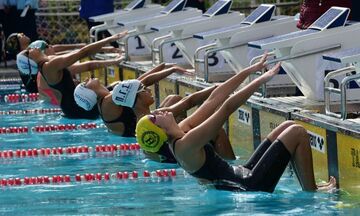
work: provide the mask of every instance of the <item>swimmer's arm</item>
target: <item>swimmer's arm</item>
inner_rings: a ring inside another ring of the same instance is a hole
[[[119,33],[103,39],[99,41],[89,44],[85,46],[78,51],[81,55],[79,59],[83,58],[96,53],[100,51],[102,47],[106,46],[105,45],[120,39],[127,35],[127,31],[122,31],[124,32]]]
[[[204,102],[198,109],[187,118],[180,122],[179,126],[184,129],[188,130],[197,126],[204,121],[214,113],[219,106],[221,106],[231,93],[233,93],[244,80],[253,72],[258,71],[262,69],[266,66],[266,62],[267,54],[265,54],[259,62],[244,69],[224,82],[219,85]]]
[[[173,66],[173,67],[168,68],[158,72],[153,73],[147,76],[143,79],[141,81],[145,86],[149,86],[165,78],[171,74],[176,72],[185,73],[186,71],[186,70],[182,68],[177,66]]]
[[[119,57],[114,59],[104,60],[94,60],[80,63],[76,63],[69,67],[68,68],[74,76],[74,74],[75,74],[93,70],[100,68],[102,68],[113,65],[117,65],[122,61],[124,60],[124,57],[122,56]]]
[[[53,45],[54,50],[57,56],[58,55],[65,54],[69,52],[74,50],[83,48],[86,44],[84,43],[80,43],[82,44],[63,44]],[[110,46],[106,46],[108,47],[103,47],[99,50],[100,52],[109,53],[121,53],[121,50],[118,48],[117,48]]]
[[[149,75],[162,70],[165,68],[165,63],[161,63],[145,73],[141,75],[137,78],[140,82],[141,81],[146,77],[149,76]]]
[[[118,54],[122,53],[121,49],[120,48],[116,48],[111,46],[105,46],[107,47],[102,47],[100,51],[100,52],[109,53],[120,53]]]
[[[184,110],[188,110],[197,105],[199,105],[206,100],[211,93],[211,92],[218,86],[214,85],[196,92],[192,94],[185,97],[178,102],[168,107],[160,108],[159,110],[172,112],[174,116],[176,116],[183,112]]]
[[[79,49],[85,46],[87,44],[83,43],[78,43],[80,44],[59,44],[53,45],[54,50],[56,53],[60,52],[67,51],[75,49]]]
[[[127,31],[120,33],[93,43],[89,44],[77,51],[71,52],[70,53],[54,57],[48,62],[44,64],[44,67],[46,67],[46,71],[58,71],[59,73],[63,73],[59,71],[65,68],[69,67],[80,59],[84,58],[97,52],[105,45],[109,43],[117,40],[123,37],[127,34]]]
[[[187,132],[181,140],[182,145],[181,152],[185,154],[188,152],[193,152],[199,150],[211,140],[215,138],[221,128],[229,116],[239,107],[247,101],[247,100],[260,86],[268,81],[275,75],[279,72],[280,67],[280,63],[279,63],[270,70],[254,80],[246,86],[229,97],[221,106],[218,110],[198,126],[194,128]],[[178,146],[177,152],[179,153],[180,148]]]

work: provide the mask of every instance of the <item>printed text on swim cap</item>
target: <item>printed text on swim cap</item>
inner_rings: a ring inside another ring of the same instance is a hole
[[[80,96],[81,95],[75,94],[75,97],[81,101],[81,102],[85,103],[85,104],[88,110],[89,109],[90,109],[91,106],[89,102],[85,99]]]
[[[122,84],[122,85],[119,91],[118,90],[118,95],[116,95],[115,100],[122,102],[126,101],[129,91],[131,88],[132,84]]]

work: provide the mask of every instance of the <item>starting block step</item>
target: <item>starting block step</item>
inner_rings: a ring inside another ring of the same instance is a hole
[[[349,8],[336,7],[332,7],[327,11],[320,17],[306,30],[299,31],[290,33],[262,40],[255,41],[248,43],[249,47],[260,49],[269,49],[280,48],[292,45],[294,40],[298,40],[298,38],[306,36],[323,31],[323,30],[337,27],[344,26],[350,12]]]
[[[360,48],[350,48],[352,49],[347,49],[339,52],[331,53],[324,55],[323,54],[323,59],[326,60],[341,63],[345,64],[348,63],[355,63],[360,61]]]
[[[237,32],[239,28],[248,27],[258,23],[269,21],[272,19],[272,16],[275,9],[275,5],[266,4],[262,4],[256,9],[239,24],[234,25],[225,27],[224,28],[216,29],[209,31],[199,33],[194,35],[195,38],[202,39],[206,39],[210,38],[215,37],[220,34],[223,35],[232,35]]]

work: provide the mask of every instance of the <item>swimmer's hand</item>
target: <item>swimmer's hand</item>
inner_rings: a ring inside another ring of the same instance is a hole
[[[174,72],[182,74],[187,73],[187,70],[179,66],[175,66],[177,65],[173,66],[170,68],[173,72]]]
[[[335,190],[336,188],[336,181],[335,177],[331,176],[330,177],[329,182],[328,182],[324,184],[318,184],[317,187],[316,191],[321,192],[331,192]]]
[[[175,66],[177,65],[170,67],[170,69],[173,73],[177,73],[191,76],[194,75],[194,71],[193,73],[191,70],[183,68],[179,66]]]
[[[103,47],[101,51],[105,52],[106,53],[117,53],[121,54],[122,52],[123,51],[119,48],[118,48],[111,46],[105,46],[107,47]]]
[[[107,42],[110,42],[108,43],[116,41],[122,38],[127,35],[128,31],[127,30],[122,32],[121,32],[117,34],[115,34],[107,38]]]
[[[267,81],[271,80],[272,77],[279,73],[280,70],[281,62],[278,62],[275,66],[263,74],[261,77],[264,78],[264,82],[269,82]]]
[[[254,63],[254,67],[255,71],[260,71],[266,67],[267,66],[267,62],[266,61],[268,57],[268,55],[267,51],[265,51],[261,59],[255,64]]]
[[[158,108],[158,109],[153,111],[152,114],[156,114],[162,112],[168,112],[172,110],[168,107],[160,107],[162,108]]]
[[[176,63],[163,63],[165,64],[165,68],[170,68],[176,65]]]
[[[125,58],[124,55],[118,54],[114,59],[115,63],[118,64],[122,62],[122,60],[123,62]]]
[[[156,66],[152,69],[153,72],[157,72],[162,70],[166,68],[166,63],[162,62],[164,63],[161,63]]]

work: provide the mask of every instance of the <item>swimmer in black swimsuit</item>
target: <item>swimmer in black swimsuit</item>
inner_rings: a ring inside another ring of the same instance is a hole
[[[36,75],[39,70],[47,83],[51,88],[59,97],[60,105],[65,116],[69,118],[77,118],[96,119],[98,116],[98,112],[97,108],[85,110],[78,107],[73,96],[76,84],[74,82],[72,78],[74,74],[86,71],[90,69],[91,65],[106,66],[119,64],[124,58],[120,54],[117,58],[110,60],[105,60],[100,63],[99,61],[94,61],[82,63],[75,63],[79,60],[97,52],[104,46],[109,43],[117,40],[126,35],[128,32],[123,32],[97,42],[88,45],[76,51],[67,54],[54,56],[49,56],[38,47],[31,47],[19,53],[17,57],[17,63],[18,69],[24,73],[35,73]]]
[[[129,80],[121,82],[114,86],[111,91],[100,83],[98,79],[89,79],[79,85],[74,92],[75,99],[78,105],[87,110],[90,103],[90,109],[97,104],[99,110],[102,118],[109,131],[115,134],[127,137],[135,137],[135,130],[137,119],[150,112],[150,107],[154,102],[151,90],[147,87],[175,72],[183,72],[186,70],[176,66],[166,69],[165,68],[165,64],[162,64],[149,71],[135,80]],[[122,97],[120,102],[114,98]],[[172,101],[176,100],[174,96],[168,96],[173,97]]]
[[[204,103],[189,117],[177,124],[171,112],[156,112],[139,120],[136,129],[137,140],[142,148],[148,151],[156,151],[164,145],[169,145],[179,165],[189,173],[203,182],[209,183],[219,189],[242,191],[261,191],[272,192],[290,160],[293,164],[295,171],[302,187],[305,191],[326,190],[336,187],[336,181],[332,176],[328,185],[316,186],[314,177],[311,150],[309,140],[306,130],[301,126],[289,121],[285,122],[272,131],[251,157],[246,165],[240,166],[231,166],[218,155],[208,143],[217,133],[231,114],[249,98],[259,86],[265,83],[278,73],[280,67],[280,63],[232,95],[238,86],[252,73],[263,69],[266,65],[266,53],[258,63],[245,69],[218,86]]]
[[[13,33],[6,38],[5,49],[7,56],[11,59],[16,59],[17,54],[26,49],[32,45],[39,46],[39,47],[47,56],[64,54],[71,51],[75,49],[79,49],[85,46],[85,43],[73,44],[56,44],[52,45],[43,40],[38,40],[31,42],[30,38],[25,35],[26,34],[20,33]],[[40,74],[38,74],[38,77],[35,75],[22,74],[20,70],[19,73],[25,87],[26,91],[33,93],[39,92],[41,96],[46,98],[47,94],[46,89],[48,89],[46,82],[41,82],[42,78],[39,78]],[[111,46],[106,47],[102,47],[100,52],[109,52],[116,53],[120,52],[120,50]],[[49,101],[53,100],[53,94],[49,96]],[[53,103],[55,105],[59,105],[54,103]]]
[[[96,79],[90,79],[78,86],[74,93],[75,99],[80,107],[87,108],[90,103],[89,109],[97,104],[99,110],[102,118],[105,124],[112,133],[119,135],[128,137],[135,136],[136,121],[145,115],[150,114],[150,107],[154,102],[151,91],[147,86],[151,85],[158,81],[175,72],[185,72],[185,69],[175,66],[165,69],[165,64],[161,64],[144,74],[135,80],[129,80],[123,81],[114,87],[112,93],[108,90]],[[159,110],[172,112],[174,116],[179,117],[185,112],[193,107],[202,103],[217,86],[212,86],[208,88],[192,94],[182,99],[176,95],[170,95],[163,101]],[[224,145],[215,145],[218,153],[223,157],[227,159],[236,159],[230,144],[227,140],[225,132],[221,130],[218,137],[218,142]],[[145,152],[148,158],[160,162],[175,163],[176,161],[168,147],[164,147],[155,153]]]

